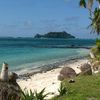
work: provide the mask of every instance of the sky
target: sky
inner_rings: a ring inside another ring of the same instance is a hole
[[[61,31],[65,31],[77,37],[78,38],[94,38],[98,37],[94,34],[90,34],[90,29],[87,29],[88,26],[90,22],[89,18],[89,14],[88,10],[79,7],[79,0],[0,0],[0,37],[22,37],[34,37],[34,35],[38,33],[40,34],[44,34],[48,32],[53,32],[57,31],[57,32]]]

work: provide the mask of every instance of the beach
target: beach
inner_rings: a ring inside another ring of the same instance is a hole
[[[47,98],[48,99],[59,94],[58,91],[59,85],[60,87],[60,82],[57,77],[58,77],[60,71],[62,67],[70,67],[74,69],[77,74],[81,72],[79,68],[81,65],[88,62],[88,59],[86,58],[82,58],[84,59],[76,59],[71,61],[67,61],[65,64],[61,65],[57,68],[53,69],[49,71],[44,72],[35,74],[30,76],[29,78],[23,79],[18,79],[17,82],[21,88],[21,89],[25,91],[29,91],[32,90],[33,92],[36,91],[38,92],[45,88],[45,93],[50,93]]]
[[[90,50],[88,48],[94,45],[95,41],[91,39],[42,39],[24,38],[1,38],[0,47],[0,65],[2,66],[2,64],[4,61],[9,64],[9,71],[14,72],[19,75],[19,80],[18,78],[17,82],[22,89],[22,90],[27,91],[28,91],[31,89],[33,92],[36,91],[38,92],[45,88],[45,92],[48,93],[48,92],[50,93],[47,98],[47,99],[53,97],[53,96],[58,95],[58,89],[60,85],[60,81],[58,81],[58,78],[57,78],[62,67],[71,67],[75,70],[77,74],[80,73],[80,69],[76,67],[80,67],[81,65],[82,64],[87,62],[88,61],[87,58],[89,54]],[[67,47],[71,47],[72,48],[67,48]],[[1,66],[0,68],[1,69],[2,67]]]
[[[100,0],[9,0],[5,1],[1,0],[1,4],[0,29],[0,100],[34,100],[32,99],[39,100],[99,100],[100,98],[100,56]],[[85,8],[87,9],[83,10],[79,7]]]

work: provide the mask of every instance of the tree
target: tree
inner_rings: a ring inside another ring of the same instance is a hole
[[[91,24],[88,26],[92,28],[91,33],[95,33],[96,32],[98,34],[100,34],[100,0],[80,0],[79,4],[80,6],[88,9],[90,13],[90,17],[89,17],[91,21]],[[95,4],[99,4],[97,5],[96,6],[94,9],[93,5]]]

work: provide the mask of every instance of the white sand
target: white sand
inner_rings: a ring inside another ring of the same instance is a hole
[[[58,76],[61,69],[62,68],[56,68],[58,69],[54,69],[45,73],[39,73],[32,76],[31,77],[30,79],[24,80],[18,80],[18,83],[22,89],[23,91],[25,89],[29,91],[31,89],[34,93],[35,90],[40,91],[44,88],[46,88],[45,91],[47,93],[52,93],[50,94],[49,94],[47,98],[49,98],[55,95],[58,95],[58,89],[60,85],[60,81],[58,81],[57,76]],[[89,61],[86,59],[82,59],[80,60],[76,60],[75,62],[71,63],[67,63],[66,65],[62,66],[59,67],[69,66],[75,70],[77,72],[75,73],[80,73],[80,69],[76,67],[79,67],[83,64]]]

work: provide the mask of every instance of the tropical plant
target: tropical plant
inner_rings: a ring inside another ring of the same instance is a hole
[[[62,82],[61,81],[60,88],[58,89],[59,95],[59,96],[63,96],[63,95],[68,93],[68,91],[65,86],[64,86]]]
[[[45,100],[45,97],[50,93],[44,94],[45,90],[45,88],[39,92],[35,91],[34,94],[35,98],[34,96],[34,100]]]
[[[100,51],[100,39],[96,39],[96,47],[98,51],[99,53]]]
[[[98,34],[100,34],[100,0],[80,0],[79,6],[80,4],[80,6],[88,9],[90,13],[90,17],[89,17],[91,21],[91,24],[88,26],[92,28],[91,33],[95,33],[96,32]],[[98,3],[98,7],[97,4],[95,8],[94,9],[93,4],[95,4]]]
[[[30,89],[30,92],[27,91],[25,92],[22,91],[22,93],[21,100],[34,100],[34,94]]]

